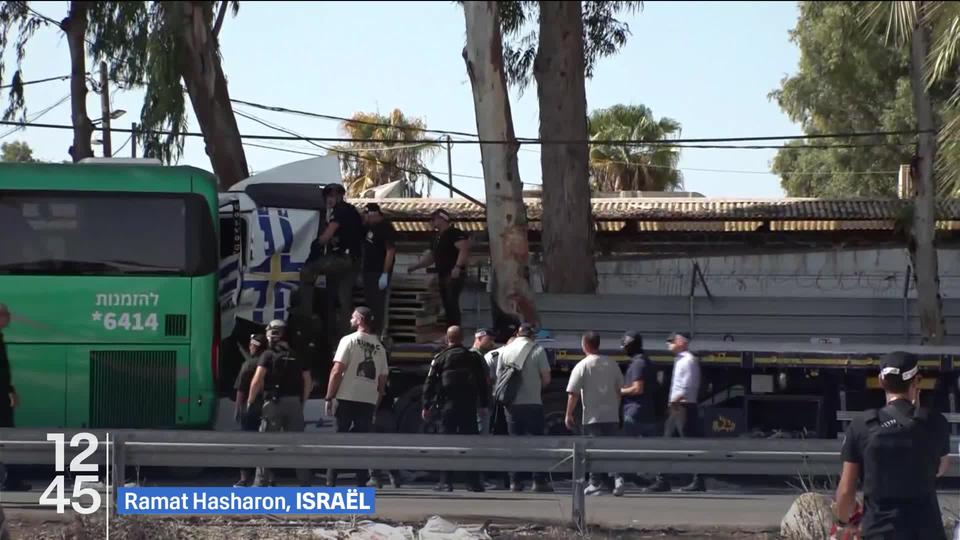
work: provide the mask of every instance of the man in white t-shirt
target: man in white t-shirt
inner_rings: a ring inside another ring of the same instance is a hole
[[[590,436],[616,436],[619,432],[620,410],[620,391],[623,386],[623,374],[616,362],[605,356],[600,355],[600,337],[597,332],[589,331],[582,336],[582,350],[586,356],[572,370],[567,387],[568,397],[565,421],[566,427],[572,431],[575,425],[575,411],[578,401],[582,402],[583,434]],[[619,474],[615,474],[614,486],[609,486],[609,477],[605,474],[597,474],[591,473],[589,486],[583,491],[587,495],[600,495],[603,491],[611,488],[616,497],[624,494],[624,478]]]
[[[358,307],[353,311],[350,322],[355,332],[341,338],[335,354],[326,394],[326,414],[336,416],[336,432],[371,433],[376,409],[385,391],[388,368],[385,349],[377,335],[372,331],[372,313],[367,307]],[[327,486],[336,486],[337,471],[329,469],[327,475]],[[357,485],[363,487],[367,482],[367,471],[357,471]],[[334,414],[334,400],[336,400],[336,409]]]

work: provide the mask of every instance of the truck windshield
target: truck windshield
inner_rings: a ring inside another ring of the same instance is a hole
[[[12,274],[111,275],[173,275],[188,276],[203,275],[214,271],[217,246],[210,211],[202,197],[195,194],[163,194],[130,192],[15,191],[0,191],[0,273]]]

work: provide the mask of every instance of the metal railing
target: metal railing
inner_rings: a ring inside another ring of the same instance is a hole
[[[89,430],[101,443],[87,461],[111,467],[113,478],[123,478],[126,466],[207,467],[235,468],[239,467],[369,469],[432,471],[548,472],[555,474],[572,473],[572,521],[580,528],[586,524],[585,477],[589,472],[654,473],[690,473],[735,475],[814,476],[839,474],[841,441],[821,439],[698,439],[478,436],[407,434],[256,433],[241,432],[130,430]],[[46,440],[48,430],[0,428],[0,459],[7,464],[54,464],[54,443]],[[84,449],[67,446],[63,452],[67,463]],[[66,442],[83,430],[63,430]],[[948,476],[960,476],[960,470],[952,466]],[[111,463],[105,462],[108,445]]]

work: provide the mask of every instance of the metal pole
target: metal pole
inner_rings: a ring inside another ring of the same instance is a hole
[[[450,199],[454,197],[453,179],[452,166],[452,139],[450,135],[447,135],[447,145],[446,143],[447,151],[448,171],[449,189],[449,193]]]
[[[586,531],[586,520],[585,497],[584,491],[585,487],[586,463],[586,455],[584,442],[581,440],[576,440],[573,445],[572,486],[572,516],[573,526],[582,533]]]
[[[132,123],[131,128],[131,158],[137,158],[137,144],[138,144],[137,140],[138,124],[136,123]]]
[[[110,108],[107,65],[105,61],[101,61],[100,66],[100,87],[102,116],[101,121],[103,148],[103,153],[104,157],[112,157],[110,122]]]

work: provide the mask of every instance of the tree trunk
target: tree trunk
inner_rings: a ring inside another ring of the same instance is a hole
[[[494,299],[499,309],[525,322],[538,323],[538,318],[529,281],[529,251],[526,209],[522,197],[522,189],[517,158],[518,144],[481,144],[481,153],[487,209],[486,215],[493,270],[495,276]],[[499,16],[496,1],[463,2],[466,25],[466,43],[463,54],[473,93],[478,133],[482,140],[515,141],[515,137],[503,63]]]
[[[924,67],[929,51],[930,30],[920,22],[913,30],[911,41],[911,52],[910,71],[913,100],[918,126],[920,130],[918,152],[911,171],[914,175],[915,197],[913,203],[913,219],[908,247],[914,269],[921,329],[925,343],[941,344],[946,333],[939,286],[937,249],[935,245],[936,221],[936,187],[933,172],[937,148],[934,117],[931,99],[924,80]],[[922,20],[923,8],[923,2],[918,7],[918,20]]]
[[[72,145],[69,150],[72,160],[76,163],[85,158],[93,156],[91,138],[94,127],[87,114],[86,101],[88,89],[86,85],[87,77],[85,65],[85,38],[88,22],[87,17],[89,2],[81,1],[71,1],[68,15],[61,23],[61,28],[66,35],[71,61],[71,114],[74,137]]]
[[[594,294],[598,288],[593,246],[594,231],[589,180],[589,159],[585,85],[582,11],[580,2],[540,1],[539,45],[533,68],[538,91],[541,140],[546,142],[541,149],[543,197],[542,233],[545,287],[548,292]],[[578,141],[566,144],[550,144],[551,140]]]
[[[245,154],[230,100],[226,81],[219,57],[219,44],[212,31],[213,2],[164,2],[166,20],[177,36],[180,53],[181,74],[191,100],[194,112],[203,134],[207,154],[210,158],[214,172],[218,178],[221,189],[226,189],[249,176]]]

